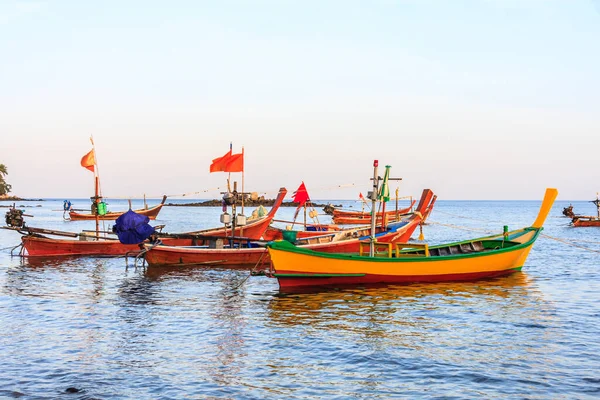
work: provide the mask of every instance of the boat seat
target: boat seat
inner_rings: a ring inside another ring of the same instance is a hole
[[[474,250],[470,245],[470,243],[464,243],[466,244],[461,244],[460,243],[459,248],[462,253],[469,253],[474,251]]]
[[[450,253],[450,252],[449,248],[445,247],[443,247],[438,249],[437,249],[439,253],[440,256],[449,255]]]
[[[474,251],[480,252],[484,250],[484,247],[481,241],[477,241],[475,242],[471,242],[470,244],[472,247]]]
[[[456,245],[453,245],[448,247],[450,254],[459,254],[461,253],[460,246]]]
[[[477,252],[485,250],[485,247],[483,247],[483,243],[479,242],[471,242],[470,244],[473,249],[473,251],[477,251]]]

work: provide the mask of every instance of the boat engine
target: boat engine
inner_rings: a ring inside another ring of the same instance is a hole
[[[25,227],[25,222],[23,217],[24,211],[13,207],[9,209],[6,213],[5,218],[7,226],[12,227],[21,228]]]
[[[333,205],[329,204],[327,204],[323,209],[324,212],[329,215],[333,215],[333,213],[334,209],[335,209]]]

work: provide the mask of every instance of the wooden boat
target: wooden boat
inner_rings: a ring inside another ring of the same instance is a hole
[[[361,224],[367,224],[371,222],[371,212],[360,212],[340,210],[333,209],[333,216],[332,220],[334,224],[342,225]],[[383,212],[377,212],[377,224],[382,224],[384,215],[386,217],[385,221],[396,221],[402,218],[403,215],[409,214],[416,201],[413,200],[410,206],[405,208]]]
[[[122,244],[116,236],[102,236],[96,237],[94,233],[79,233],[59,231],[29,227],[18,231],[24,235],[21,238],[21,255],[31,257],[84,256],[123,256],[129,253],[139,253],[142,249],[139,244],[131,245]],[[66,239],[59,239],[54,236],[69,237]]]
[[[319,225],[307,225],[306,230],[301,230],[293,231],[298,239],[321,236],[325,234],[340,231],[349,231],[362,229],[362,227],[355,227],[351,228],[347,227],[343,228],[333,224],[321,224]],[[430,189],[424,189],[418,206],[416,210],[422,214],[423,218],[422,224],[424,222],[431,211],[437,197],[433,193]],[[284,232],[290,233],[291,231],[269,226],[263,235],[263,239],[269,241],[283,239]],[[381,220],[377,220],[379,224],[376,226],[377,234],[386,228],[382,228]],[[409,217],[413,214],[409,213],[407,214],[403,214],[400,219]],[[363,224],[371,223],[369,221],[364,221]],[[358,235],[363,236],[366,234]]]
[[[266,215],[255,220],[250,220],[245,226],[226,226],[219,228],[213,228],[177,234],[161,234],[158,236],[163,243],[175,246],[185,246],[202,245],[205,237],[234,237],[255,240],[260,240],[275,216],[276,212],[280,207],[287,193],[287,189],[282,186],[270,210]]]
[[[269,258],[265,241],[249,241],[245,244],[238,242],[228,243],[228,238],[219,238],[204,241],[202,245],[186,246],[144,243],[145,250],[144,257],[148,265],[178,265],[182,266],[207,264],[212,265],[221,265],[254,266],[261,261],[267,265]],[[346,232],[340,232],[314,237],[305,238],[297,240],[299,247],[313,249],[323,252],[339,253],[344,252],[355,252],[359,250],[361,242],[369,236],[353,236],[368,234],[369,228],[364,227],[362,231]],[[377,234],[378,241],[384,242],[407,241],[418,225],[421,219],[420,214],[414,214],[412,219],[391,224],[387,231]]]
[[[105,214],[96,216],[96,214],[90,213],[82,213],[72,210],[68,214],[70,220],[95,220],[97,216],[99,220],[116,220],[120,216],[127,211],[117,212],[108,212]],[[161,202],[157,205],[149,208],[138,209],[133,211],[144,216],[148,216],[150,220],[155,220],[157,216],[162,208],[168,196],[164,195]]]
[[[374,247],[384,250],[373,255],[330,254],[302,248],[285,241],[269,242],[268,247],[272,267],[271,276],[277,278],[281,288],[328,285],[458,281],[488,278],[510,274],[521,269],[538,235],[557,195],[557,189],[547,189],[538,215],[532,226],[509,232],[505,227],[505,233],[454,243],[432,246],[425,244],[405,243],[385,244],[373,243]],[[372,243],[366,242],[365,247]]]
[[[22,251],[21,255],[31,257],[80,256],[124,256],[130,253],[139,253],[143,248],[142,244],[129,245],[123,244],[114,236],[106,236],[107,232],[93,233],[84,232],[80,233],[67,232],[28,227],[17,229],[22,235]],[[205,237],[222,237],[229,236],[239,234],[245,234],[246,238],[259,239],[281,205],[287,192],[286,188],[281,188],[278,196],[268,214],[243,226],[206,229],[199,231],[173,234],[157,232],[156,236],[165,244],[178,245],[191,245],[204,242]],[[59,236],[68,237],[61,239],[53,236]]]
[[[182,246],[145,243],[146,252],[144,256],[146,261],[149,265],[178,265],[182,266],[207,264],[214,265],[246,265],[253,266],[262,261],[266,266],[269,259],[264,240],[262,244],[253,242],[228,241],[220,238],[216,240],[209,240],[202,245],[192,246]],[[295,243],[304,248],[333,253],[358,252],[362,243],[370,233],[370,227],[357,228],[332,232],[310,237],[296,238]],[[399,241],[407,241],[422,220],[422,214],[427,208],[433,196],[433,191],[425,189],[418,210],[405,220],[390,224],[375,235],[379,242],[392,243]]]
[[[600,227],[600,218],[591,216],[578,216],[576,215],[572,220],[571,224],[575,227]]]
[[[589,216],[573,215],[571,224],[575,227],[600,227],[600,199],[597,195],[597,198],[591,202],[595,204],[597,208],[597,217]],[[572,212],[572,205],[571,210]]]
[[[425,224],[432,211],[434,206],[437,199],[437,195],[434,195],[431,201],[424,214],[423,215],[423,224]]]
[[[303,230],[299,230],[295,231],[298,238],[312,237],[316,236],[320,236],[324,234],[342,230],[339,226],[331,224],[321,224],[317,225],[307,225],[307,229]],[[289,232],[289,230],[285,229],[278,228],[273,226],[268,226],[263,235],[263,239],[267,241],[278,240],[282,240],[284,232]]]

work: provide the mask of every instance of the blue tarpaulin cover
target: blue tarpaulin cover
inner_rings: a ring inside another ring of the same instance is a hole
[[[120,242],[124,244],[137,244],[142,242],[148,238],[153,234],[155,229],[148,224],[149,218],[146,216],[138,214],[131,210],[130,210],[118,217],[112,230],[117,234]]]

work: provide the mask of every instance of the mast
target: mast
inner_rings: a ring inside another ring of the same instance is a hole
[[[373,166],[374,168],[373,182],[373,186],[371,194],[372,207],[371,208],[371,224],[370,245],[370,249],[369,253],[370,257],[374,257],[375,241],[375,232],[377,212],[376,205],[378,193],[378,160],[374,160]]]
[[[94,198],[95,208],[94,206],[95,211],[95,215],[96,239],[100,238],[99,237],[99,209],[98,211],[101,196],[100,195],[100,189],[99,176],[95,146],[93,139],[93,136],[90,136],[90,140],[92,144],[94,155],[94,167],[95,193]]]
[[[242,189],[241,208],[241,215],[245,215],[244,212],[244,200],[245,196],[244,185],[244,168],[242,168]],[[239,236],[242,237],[243,237],[243,224],[240,229],[240,233]],[[243,161],[244,153],[244,148],[242,145],[242,159]]]

